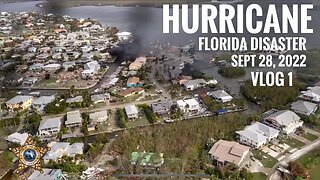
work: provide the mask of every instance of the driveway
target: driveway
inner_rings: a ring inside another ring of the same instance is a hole
[[[306,144],[309,144],[311,141],[300,136],[294,133],[291,133],[287,136],[289,136],[302,142]]]
[[[318,147],[320,147],[320,139],[317,139],[317,140],[307,144],[300,149],[296,151],[292,154],[283,158],[283,160],[279,162],[272,168],[274,173],[269,176],[268,179],[271,180],[279,180],[282,178],[279,178],[276,168],[277,167],[281,164],[286,164],[291,161],[295,161],[296,160],[305,154],[309,152]]]

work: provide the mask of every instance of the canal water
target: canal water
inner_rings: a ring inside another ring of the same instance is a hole
[[[204,35],[200,33],[196,33],[192,35],[183,33],[177,34],[162,34],[162,8],[146,7],[126,7],[104,6],[88,6],[72,7],[56,9],[44,9],[36,6],[40,1],[35,2],[11,3],[0,3],[0,11],[13,12],[22,12],[37,11],[45,13],[55,13],[61,15],[68,15],[77,18],[88,18],[95,19],[104,24],[114,26],[120,29],[120,31],[131,31],[138,40],[139,38],[139,46],[143,47],[142,49],[149,46],[151,42],[156,42],[169,43],[173,45],[179,45],[189,43],[193,41],[196,45],[198,37],[203,36],[208,36],[208,34]],[[260,4],[265,11],[270,3],[276,4],[279,10],[282,4],[305,3],[312,3],[316,6],[310,13],[314,20],[310,24],[310,28],[314,29],[314,34],[303,34],[307,39],[307,48],[316,48],[320,47],[320,26],[317,20],[320,16],[320,3],[316,0],[290,0],[290,2],[287,0],[246,0],[242,3],[246,6],[253,3]],[[208,75],[213,77],[226,86],[232,94],[239,94],[240,88],[239,80],[250,78],[250,71],[281,71],[278,69],[262,69],[246,68],[247,76],[239,79],[230,79],[222,77],[217,73],[218,67],[212,65],[209,61],[214,55],[215,52],[211,52],[201,58],[203,59],[196,60],[193,66]],[[255,36],[265,36],[274,37],[281,36],[278,34],[259,34]],[[239,34],[238,37],[248,37],[253,36],[247,33]],[[214,34],[210,36],[232,36],[229,34]],[[286,34],[286,36],[301,36],[299,35],[294,35]],[[191,20],[192,14],[190,9],[189,15]],[[109,73],[117,67],[110,68]]]

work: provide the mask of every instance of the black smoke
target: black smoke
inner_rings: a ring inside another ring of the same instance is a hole
[[[64,2],[65,3],[68,1],[58,0],[49,0],[45,1],[45,2],[40,5],[42,5],[43,13],[48,14],[64,15],[65,13],[65,6]]]

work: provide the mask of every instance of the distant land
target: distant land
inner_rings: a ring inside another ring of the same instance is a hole
[[[52,7],[57,7],[64,8],[68,7],[85,6],[105,6],[109,5],[122,6],[137,6],[156,7],[162,7],[162,4],[170,4],[177,3],[181,4],[186,3],[199,3],[210,2],[212,1],[204,0],[89,0],[91,1],[85,0],[67,0],[69,1],[61,0],[50,0],[52,1],[40,2],[37,6],[42,6],[47,8]],[[35,1],[42,1],[40,0],[5,0],[1,2],[8,3],[20,2]]]

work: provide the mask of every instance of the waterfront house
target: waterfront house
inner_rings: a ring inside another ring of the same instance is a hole
[[[117,32],[118,39],[121,41],[128,40],[132,35],[132,33],[128,32],[119,32],[118,34]]]
[[[14,86],[20,85],[23,81],[24,78],[22,74],[20,73],[16,73],[12,74],[6,75],[4,80],[3,80],[5,85],[9,85]]]
[[[172,105],[173,107],[173,102],[171,101],[162,101],[154,103],[153,104],[152,102],[151,107],[154,113],[159,115],[170,114],[171,110]]]
[[[61,65],[56,63],[52,63],[54,64],[48,64],[44,66],[44,70],[47,72],[54,72],[60,69],[61,67]]]
[[[50,161],[51,160],[57,162],[64,156],[72,157],[74,158],[77,154],[82,155],[83,153],[84,144],[82,143],[75,143],[71,144],[68,142],[52,142],[47,145],[52,149],[46,153],[43,157],[43,159],[45,162],[46,163]]]
[[[320,88],[319,86],[316,86],[312,87],[308,87],[306,91],[301,91],[301,95],[299,97],[305,100],[313,102],[319,105],[320,103]]]
[[[96,95],[91,95],[91,100],[94,104],[103,103],[107,102],[110,98],[110,94],[94,94]]]
[[[90,124],[99,124],[107,122],[108,118],[108,114],[107,110],[101,110],[103,111],[99,111],[89,114]]]
[[[92,61],[90,62],[89,62],[84,65],[84,69],[87,70],[91,69],[97,72],[100,70],[100,66],[98,62],[96,61]]]
[[[137,58],[136,58],[134,62],[132,62],[129,66],[129,70],[132,71],[137,71],[141,69],[143,65],[144,66],[146,63],[146,59],[147,61],[146,57],[139,57]]]
[[[44,65],[40,63],[34,63],[36,64],[32,64],[29,68],[30,71],[39,72],[43,70]]]
[[[267,125],[274,128],[279,130],[285,134],[288,134],[294,132],[297,128],[302,126],[303,125],[303,121],[301,121],[299,116],[295,113],[292,111],[288,110],[284,110],[276,111],[278,110],[273,110],[273,111],[264,117],[262,118],[262,122]]]
[[[79,110],[75,110],[77,111],[73,111],[67,112],[67,118],[66,116],[65,126],[69,129],[77,127],[81,127],[82,125],[82,118]]]
[[[303,114],[309,116],[315,113],[318,107],[317,104],[305,101],[298,100],[300,101],[293,102],[291,105],[291,109],[295,112],[301,114]]]
[[[68,98],[66,101],[66,103],[71,104],[78,104],[83,102],[83,97],[81,96],[75,96],[77,97]]]
[[[15,133],[9,135],[6,139],[8,142],[16,143],[22,146],[24,145],[28,137],[28,133],[21,133],[23,134],[19,133],[15,132]]]
[[[96,61],[92,61],[90,62],[89,62],[84,65],[84,69],[85,69],[82,73],[82,78],[86,79],[89,78],[90,78],[97,74],[100,69],[100,66],[98,62]]]
[[[128,88],[124,90],[120,90],[118,94],[121,96],[126,97],[124,98],[137,94],[141,94],[146,91],[142,88],[138,87],[131,87],[133,88]]]
[[[22,85],[25,86],[32,86],[33,85],[37,82],[39,78],[37,77],[27,77],[23,79]]]
[[[230,163],[234,164],[239,167],[243,166],[245,161],[249,158],[250,154],[250,147],[242,145],[237,142],[223,140],[219,140],[219,141],[215,143],[209,151],[209,155],[216,161],[218,166],[220,165],[224,165],[228,163]]]
[[[238,136],[239,140],[240,143],[256,148],[260,148],[261,146],[274,139],[278,137],[279,133],[279,131],[278,130],[268,126],[259,122],[256,122],[248,126],[246,126],[244,130],[238,131],[236,132]]]
[[[140,78],[138,77],[130,77],[127,81],[127,87],[135,87],[140,86],[143,84],[140,82]]]
[[[136,106],[134,105],[127,105],[126,107],[125,105],[125,110],[127,117],[129,120],[133,120],[138,119],[138,110]]]
[[[61,127],[62,121],[62,117],[53,117],[55,118],[44,119],[41,121],[38,130],[38,134],[41,136],[51,136],[56,134],[59,133]]]
[[[206,81],[203,79],[192,79],[194,80],[189,80],[183,83],[184,86],[186,90],[194,90],[198,88],[203,87],[206,85]]]
[[[33,100],[32,104],[32,108],[39,112],[43,112],[44,109],[46,105],[54,101],[55,100],[55,96],[40,96],[40,97]]]
[[[81,75],[83,79],[89,79],[93,77],[95,77],[93,76],[97,73],[93,70],[91,69],[87,70],[85,70],[81,72]]]
[[[19,95],[14,97],[13,98],[6,102],[6,107],[10,110],[22,109],[23,110],[30,108],[32,104],[33,98],[34,97],[30,96]]]
[[[234,98],[224,90],[216,90],[218,91],[208,92],[207,95],[209,96],[216,100],[217,100],[224,103],[227,102],[231,101]]]
[[[201,107],[199,103],[195,98],[190,98],[192,99],[178,100],[177,103],[178,107],[180,108],[182,112],[187,113],[190,115],[195,115],[200,113],[201,111]]]

